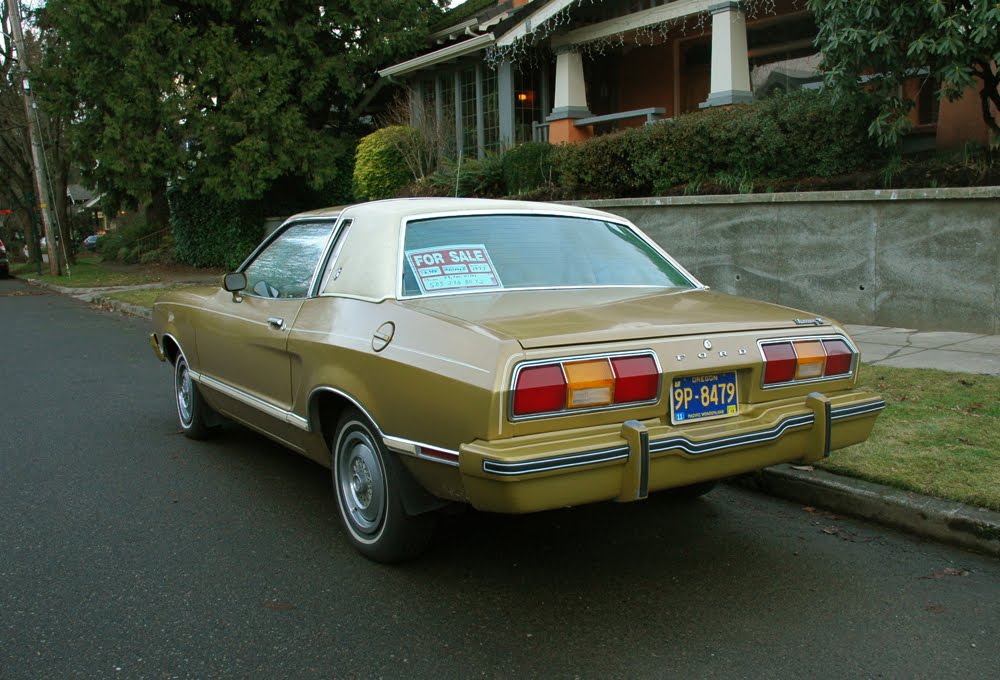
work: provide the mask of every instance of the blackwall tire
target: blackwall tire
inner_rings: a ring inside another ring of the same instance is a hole
[[[417,556],[426,549],[433,531],[433,518],[428,514],[414,516],[407,514],[404,508],[401,492],[404,476],[408,473],[396,456],[386,450],[375,430],[359,412],[352,409],[343,414],[338,424],[331,451],[331,465],[334,489],[340,514],[350,542],[362,554],[372,560],[384,563],[400,562]]]
[[[186,437],[196,440],[200,440],[209,437],[215,429],[208,424],[211,413],[211,409],[205,402],[197,386],[191,378],[189,366],[184,355],[180,354],[177,358],[174,367],[174,384],[175,402],[179,424]]]

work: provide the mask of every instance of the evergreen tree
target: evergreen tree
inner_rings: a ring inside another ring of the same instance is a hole
[[[279,0],[238,2],[231,0],[49,0],[40,13],[42,25],[59,36],[46,55],[43,95],[48,106],[73,116],[72,136],[77,154],[96,187],[107,195],[108,204],[135,204],[150,196],[153,200],[152,220],[166,222],[166,182],[181,178],[224,199],[258,199],[276,182],[292,178],[316,190],[350,183],[349,168],[360,104],[377,79],[376,68],[422,45],[427,22],[440,15],[439,0],[340,0],[330,3]]]

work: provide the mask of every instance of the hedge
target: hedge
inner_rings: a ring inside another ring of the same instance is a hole
[[[263,214],[261,201],[224,201],[213,194],[175,184],[168,192],[171,225],[176,243],[176,254],[178,261],[197,267],[222,266],[233,269],[239,265],[259,243],[263,236]]]
[[[522,194],[554,181],[555,174],[552,156],[554,147],[548,143],[540,142],[528,142],[512,147],[504,153],[501,160],[504,190],[507,195],[515,195]]]
[[[562,189],[570,197],[611,197],[659,194],[679,185],[697,185],[704,181],[731,182],[733,178],[749,178],[750,182],[834,175],[853,171],[888,153],[870,141],[867,128],[875,113],[875,103],[867,98],[837,98],[831,93],[802,90],[794,93],[777,95],[748,104],[681,115],[672,120],[596,137],[576,144],[560,145],[554,158]]]

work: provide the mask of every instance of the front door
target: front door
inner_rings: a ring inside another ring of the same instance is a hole
[[[301,221],[286,225],[240,270],[247,276],[247,288],[235,297],[223,290],[219,292],[196,330],[201,372],[210,386],[282,420],[291,409],[291,359],[287,350],[289,332],[310,289],[320,259],[329,241],[334,224],[326,221]]]

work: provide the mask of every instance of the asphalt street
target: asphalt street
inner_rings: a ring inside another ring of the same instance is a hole
[[[513,518],[469,512],[444,519],[428,555],[409,565],[389,567],[369,563],[351,549],[338,522],[327,470],[235,425],[210,442],[189,442],[176,428],[168,367],[152,357],[147,320],[125,317],[16,281],[0,281],[0,678],[552,678],[996,678],[1000,667],[1000,561],[736,488],[725,487],[689,504],[657,498],[631,505],[606,504]]]

